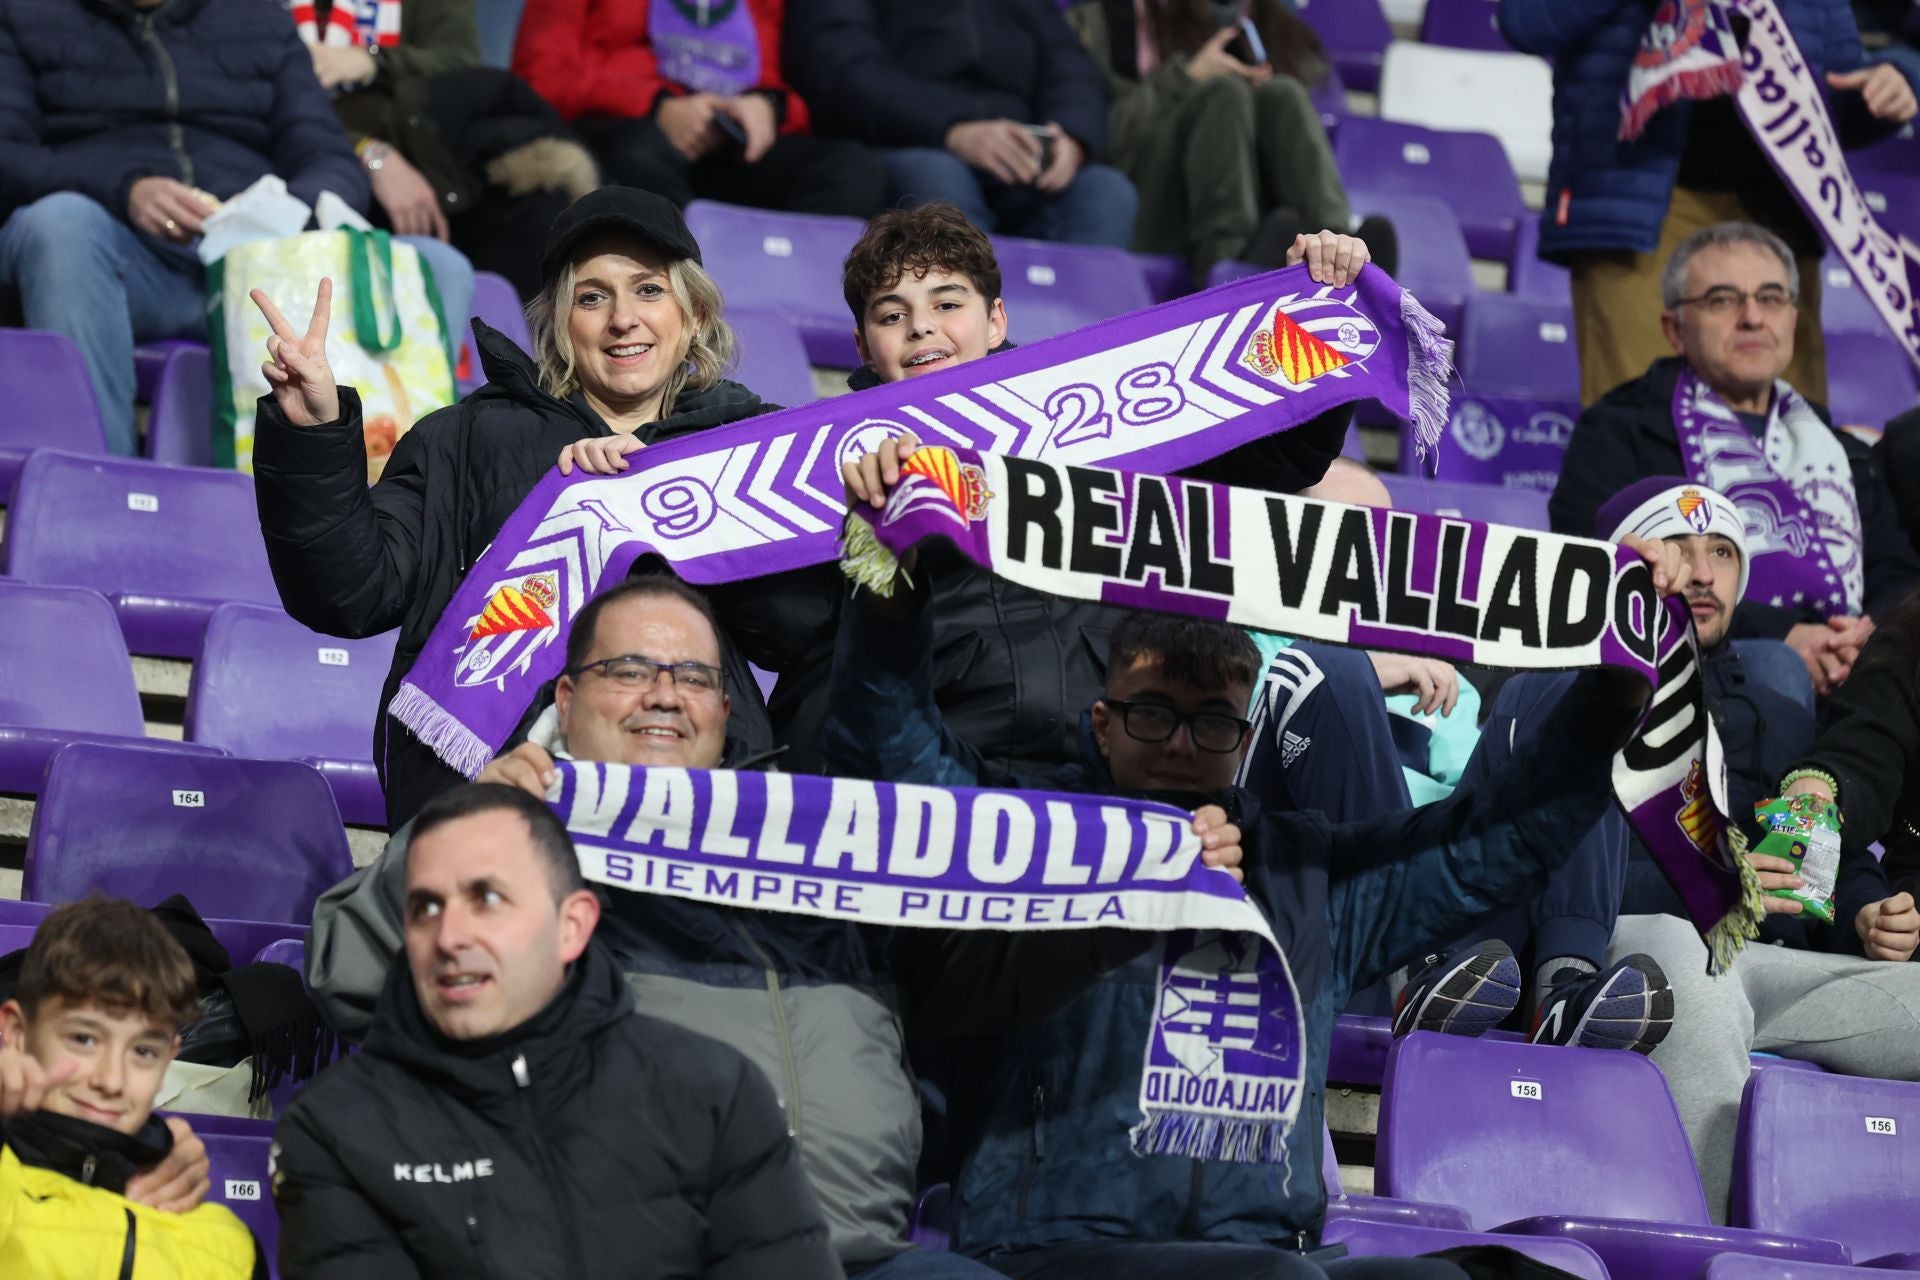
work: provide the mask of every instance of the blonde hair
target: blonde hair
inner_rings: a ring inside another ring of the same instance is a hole
[[[668,416],[681,393],[689,386],[702,391],[717,383],[733,363],[738,339],[723,315],[724,301],[718,285],[701,266],[688,258],[671,263],[667,269],[669,292],[679,306],[685,323],[683,349],[672,362],[674,370],[665,384],[659,416]],[[537,296],[527,309],[541,388],[559,399],[581,389],[567,317],[572,308],[577,269],[569,262],[547,290]]]

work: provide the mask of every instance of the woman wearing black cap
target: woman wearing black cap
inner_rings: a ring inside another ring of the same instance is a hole
[[[324,354],[331,286],[323,282],[306,334],[296,331],[261,291],[254,294],[272,329],[265,372],[274,391],[259,402],[254,463],[257,499],[272,571],[288,613],[321,633],[355,638],[402,628],[381,704],[385,708],[472,563],[568,444],[623,435],[647,444],[771,410],[747,388],[722,378],[735,349],[718,288],[701,266],[699,249],[677,211],[666,199],[630,188],[606,187],[575,201],[551,227],[543,259],[545,287],[530,309],[536,350],[533,359],[484,322],[474,321],[476,344],[489,382],[462,402],[428,416],[400,438],[378,484],[367,486],[361,405],[354,388],[336,386]],[[426,745],[383,713],[376,721],[374,751],[394,828],[459,779]],[[745,750],[771,745],[764,707],[744,660],[729,652],[730,735]]]

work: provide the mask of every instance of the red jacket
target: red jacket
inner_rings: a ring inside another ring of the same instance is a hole
[[[649,0],[528,0],[520,23],[511,67],[568,121],[584,116],[644,117],[651,115],[662,94],[685,94],[685,88],[664,78],[649,42]],[[761,75],[755,89],[780,95],[780,134],[806,133],[809,123],[807,107],[781,76],[780,53],[785,0],[744,0],[752,14],[760,43]]]

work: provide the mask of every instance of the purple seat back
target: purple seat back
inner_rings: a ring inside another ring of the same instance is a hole
[[[72,901],[96,889],[148,906],[182,892],[205,917],[308,923],[317,894],[349,875],[353,869],[339,813],[325,782],[310,766],[289,762],[240,760],[77,742],[55,753],[32,822],[23,875],[23,897],[50,902]]]
[[[397,632],[359,641],[318,635],[276,608],[230,603],[213,611],[193,673],[185,714],[185,739],[220,747],[238,757],[287,760],[314,757],[371,762],[373,729],[379,714],[381,691],[393,658]]]
[[[1002,290],[1009,322],[1009,336],[1018,343],[1032,343],[1153,305],[1154,300],[1137,262],[1126,251],[1111,247],[1051,243],[1024,239],[995,238],[994,247],[1002,275]]]
[[[752,307],[730,306],[725,313],[739,340],[737,365],[729,376],[748,387],[768,403],[789,407],[811,403],[816,397],[808,355],[795,324],[778,312]]]
[[[237,919],[203,918],[204,922],[226,951],[232,964],[246,964],[269,946],[284,939],[304,940],[311,927],[307,924]],[[16,899],[0,899],[0,928],[26,928],[30,934],[54,908],[53,903]]]
[[[1871,186],[1876,179],[1874,175],[1885,174],[1898,175],[1920,173],[1920,140],[1913,123],[1909,122],[1894,136],[1861,150],[1848,152],[1847,162],[1862,186]]]
[[[1371,117],[1356,117],[1346,122],[1334,143],[1339,171],[1349,187],[1370,192],[1398,192],[1438,198],[1455,212],[1469,252],[1479,258],[1505,260],[1511,252],[1518,225],[1527,212],[1503,144],[1490,133],[1443,131]],[[1403,259],[1408,241],[1422,237],[1425,227],[1400,227]],[[1491,10],[1486,0],[1473,1]]]
[[[1468,393],[1519,392],[1551,400],[1578,402],[1580,371],[1571,307],[1563,303],[1484,292],[1471,299],[1466,310],[1457,363],[1458,371]]]
[[[162,465],[142,460],[102,458],[42,449],[22,468],[8,527],[8,570],[24,580],[91,587],[110,597],[132,652],[190,658],[197,653],[208,615],[217,604],[233,600],[276,605],[280,601],[267,564],[251,477],[231,471]]]
[[[1540,227],[1540,214],[1528,213],[1517,223],[1512,254],[1509,258],[1508,292],[1518,296],[1548,300],[1571,305],[1570,271],[1565,267],[1542,260],[1538,255]]]
[[[1584,1280],[1612,1280],[1603,1260],[1588,1246],[1577,1241],[1461,1231],[1395,1224],[1343,1217],[1330,1218],[1322,1235],[1322,1244],[1344,1244],[1352,1257],[1412,1257],[1460,1247],[1491,1246],[1513,1249],[1537,1261]]]
[[[229,1208],[251,1230],[270,1266],[276,1256],[279,1222],[272,1198],[270,1175],[271,1135],[226,1132],[200,1126],[201,1116],[185,1116],[207,1148],[210,1183],[207,1200]]]
[[[302,974],[304,981],[306,944],[304,938],[285,938],[270,942],[253,957],[253,963],[271,963],[285,965]]]
[[[1710,1259],[1700,1273],[1701,1280],[1858,1280],[1864,1273],[1858,1268],[1843,1265],[1807,1262],[1794,1259],[1772,1258],[1740,1253],[1722,1253]]]
[[[1707,1208],[1686,1135],[1660,1070],[1642,1055],[1416,1033],[1397,1040],[1389,1055],[1376,1150],[1376,1181],[1384,1195],[1459,1205],[1481,1229],[1537,1215],[1568,1214],[1706,1225]]]
[[[1180,257],[1164,254],[1134,254],[1133,257],[1153,301],[1158,304],[1184,296],[1194,289],[1188,263]]]
[[[213,378],[210,349],[202,343],[170,341],[141,348],[141,353],[151,353],[157,365],[148,399],[151,407],[145,453],[150,460],[176,465],[206,467],[213,466]]]
[[[1920,404],[1920,387],[1916,386],[1915,367],[1902,345],[1884,333],[1836,333],[1827,336],[1829,407],[1836,425],[1862,425],[1880,429],[1891,419]]]
[[[687,223],[728,303],[766,308],[785,314],[799,328],[813,364],[852,369],[860,364],[852,336],[853,321],[844,301],[841,278],[844,259],[865,228],[858,218],[771,212],[697,200],[685,209]]]
[[[1378,91],[1386,48],[1393,38],[1391,26],[1378,0],[1301,0],[1296,6],[1299,15],[1314,28],[1344,83],[1357,91],[1371,93]]]
[[[1395,508],[1432,514],[1457,516],[1544,532],[1549,530],[1547,493],[1537,490],[1442,480],[1430,480],[1404,474],[1381,473],[1381,478],[1393,499]]]
[[[474,316],[500,332],[529,354],[533,354],[530,330],[518,293],[511,282],[495,272],[475,272],[472,308]],[[463,396],[486,382],[474,342],[470,325],[462,322],[462,361],[468,373],[459,383],[458,391]]]
[[[1840,257],[1829,255],[1821,263],[1821,324],[1823,333],[1830,336],[1842,333],[1862,333],[1891,336],[1887,326]]]
[[[1745,1091],[1737,1135],[1730,1203],[1731,1222],[1786,1234],[1834,1238],[1849,1246],[1857,1263],[1889,1254],[1920,1251],[1920,1214],[1915,1213],[1915,1190],[1920,1187],[1920,1083],[1871,1079],[1829,1073],[1771,1070],[1752,1074]]]
[[[1912,171],[1877,170],[1856,173],[1856,181],[1868,206],[1883,229],[1893,236],[1905,235],[1910,240],[1920,241],[1920,175]]]
[[[1500,52],[1515,52],[1499,29],[1497,21],[1498,0],[1427,0],[1421,26],[1421,40],[1425,43],[1460,48]]]
[[[1349,193],[1356,216],[1384,215],[1394,223],[1399,239],[1398,282],[1444,323],[1450,336],[1459,337],[1466,301],[1475,294],[1470,255],[1457,217],[1444,201],[1424,195],[1356,190]]]
[[[51,752],[71,734],[137,738],[144,736],[144,718],[125,644],[110,604],[100,593],[83,588],[43,586],[7,579],[0,586],[0,716],[0,791],[36,793]]]
[[[9,955],[25,949],[31,944],[37,925],[22,923],[0,923],[0,956]]]
[[[6,389],[5,403],[0,408],[0,500],[6,499],[25,454],[34,449],[53,448],[92,454],[106,454],[108,450],[96,394],[78,348],[64,335],[43,331],[0,328],[0,386]]]
[[[1347,102],[1345,84],[1336,68],[1330,67],[1326,76],[1311,90],[1311,97],[1319,113],[1323,127],[1331,138],[1337,138],[1339,130],[1351,114]]]
[[[950,1247],[951,1219],[951,1199],[950,1184],[938,1183],[923,1190],[917,1198],[909,1231],[909,1239],[921,1248],[932,1251],[947,1251]]]
[[[1579,411],[1580,376],[1570,308],[1566,304],[1481,292],[1469,300],[1463,325],[1458,366],[1463,386],[1451,400],[1448,430],[1438,462],[1442,473],[1452,480],[1551,491],[1557,480]],[[1411,434],[1403,434],[1401,469],[1415,470]]]

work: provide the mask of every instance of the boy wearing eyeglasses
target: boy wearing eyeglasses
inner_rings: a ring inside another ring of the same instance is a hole
[[[904,783],[1063,788],[1218,807],[1240,830],[1247,895],[1268,915],[1301,999],[1306,1051],[1304,1092],[1281,1165],[1135,1155],[1129,1135],[1140,1122],[1141,1054],[1156,1016],[1163,948],[1180,944],[1140,936],[1132,957],[1037,1030],[962,1042],[950,1067],[954,1248],[1020,1280],[1107,1280],[1202,1274],[1211,1280],[1463,1277],[1459,1267],[1436,1259],[1313,1261],[1325,1207],[1320,1165],[1327,1056],[1334,1019],[1356,987],[1376,980],[1496,910],[1535,897],[1584,831],[1612,806],[1611,757],[1631,729],[1645,692],[1597,671],[1573,679],[1547,727],[1484,783],[1417,810],[1386,811],[1366,821],[1334,822],[1319,813],[1271,809],[1232,781],[1252,731],[1243,715],[1262,664],[1249,634],[1223,622],[1140,611],[1126,614],[1111,636],[1104,690],[1083,720],[1081,760],[1073,770],[1045,779],[998,774],[947,728],[933,697],[929,567],[909,553],[892,597],[861,592],[843,614],[823,750],[834,772]],[[892,440],[845,473],[850,504],[883,496],[898,479],[901,447]],[[1685,586],[1678,549],[1630,537],[1665,594]],[[1167,956],[1188,972],[1203,948]]]

